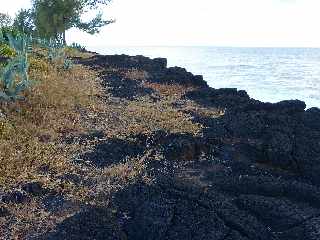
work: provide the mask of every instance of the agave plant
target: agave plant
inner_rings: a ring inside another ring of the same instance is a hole
[[[32,40],[42,47],[46,49],[47,49],[48,53],[47,58],[51,61],[63,60],[63,68],[67,70],[71,68],[72,68],[73,64],[71,60],[66,58],[65,54],[65,50],[64,48],[65,46],[61,41],[54,39],[47,40],[43,39],[35,38]]]
[[[0,100],[7,101],[20,99],[22,98],[20,95],[23,91],[30,87],[33,82],[29,80],[28,71],[29,64],[28,63],[28,53],[31,48],[31,43],[28,38],[22,35],[16,37],[16,38],[9,34],[8,36],[9,42],[10,47],[14,49],[17,54],[15,57],[11,58],[7,64],[0,72],[0,84],[2,89],[0,89]]]
[[[2,86],[3,90],[0,90],[0,98],[5,101],[21,99],[21,98],[20,94],[25,90],[31,86],[31,82],[29,79],[27,72],[28,66],[27,59],[22,55],[18,55],[18,56],[12,59],[5,67],[2,71],[1,74]]]
[[[69,46],[72,48],[76,49],[80,51],[86,51],[86,48],[85,47],[80,45],[80,44],[74,42]]]
[[[4,35],[3,34],[2,30],[0,28],[0,43],[5,43]]]
[[[72,69],[73,65],[73,64],[72,60],[65,58],[64,60],[64,64],[63,68],[66,70],[68,70]]]

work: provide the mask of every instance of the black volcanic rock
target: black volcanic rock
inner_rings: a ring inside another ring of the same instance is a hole
[[[206,131],[207,137],[217,137],[216,128],[225,129],[223,137],[236,138],[243,142],[250,142],[250,146],[254,149],[260,152],[259,157],[256,162],[266,163],[276,167],[291,169],[297,172],[307,179],[318,185],[320,184],[318,173],[320,162],[320,152],[319,109],[315,108],[304,111],[306,106],[304,102],[296,100],[284,101],[277,103],[265,103],[252,99],[243,91],[238,91],[235,89],[218,89],[204,88],[187,93],[185,97],[193,100],[204,106],[214,107],[225,110],[225,114],[220,119],[200,119],[200,123],[209,127]]]
[[[144,175],[152,179],[148,183],[140,179],[114,193],[112,197],[112,206],[117,208],[116,214],[111,216],[108,207],[102,208],[88,207],[60,223],[54,231],[45,235],[42,239],[77,239],[180,240],[208,239],[227,240],[301,240],[320,240],[320,110],[316,108],[305,110],[305,103],[297,100],[284,101],[277,103],[264,103],[250,98],[246,92],[235,89],[215,89],[207,87],[201,78],[193,75],[182,68],[166,68],[166,61],[162,59],[151,59],[140,56],[132,57],[123,55],[113,56],[97,56],[87,61],[88,65],[103,68],[111,66],[122,68],[138,68],[148,72],[148,81],[166,84],[179,84],[200,87],[185,94],[184,99],[195,101],[203,107],[217,108],[225,113],[216,119],[193,112],[193,122],[200,123],[204,126],[202,134],[196,137],[189,134],[171,134],[160,130],[149,135],[131,136],[137,141],[128,143],[122,140],[108,139],[87,156],[89,161],[100,167],[124,161],[127,156],[136,156],[145,151],[162,156],[160,160],[150,155],[144,160],[145,168]],[[105,76],[105,84],[115,85],[114,81],[127,81]],[[130,83],[126,90],[134,89]]]
[[[147,57],[142,56],[114,55],[95,55],[90,61],[90,66],[94,65],[103,67],[107,67],[122,68],[129,69],[134,68],[147,71],[150,72],[156,72],[161,71],[166,69],[167,65],[167,59],[163,58],[159,58],[151,59]]]
[[[194,75],[191,73],[186,71],[186,69],[178,67],[171,67],[160,73],[156,72],[156,74],[155,74],[151,72],[151,77],[152,75],[151,81],[164,84],[176,84],[188,86],[206,87],[208,86],[201,75]]]
[[[46,237],[37,239],[59,240],[61,239],[68,240],[83,240],[87,239],[106,240],[118,240],[122,239],[118,232],[113,229],[110,218],[109,213],[106,209],[100,208],[91,207],[87,209],[82,211],[69,218],[60,224],[56,230],[50,233]]]
[[[194,75],[191,73],[186,71],[186,69],[178,67],[173,67],[167,68],[167,59],[163,58],[159,58],[151,59],[147,57],[141,56],[114,55],[113,55],[95,55],[94,57],[88,60],[83,60],[77,59],[78,63],[91,66],[91,67],[103,69],[112,67],[122,69],[137,69],[146,71],[148,75],[148,81],[153,82],[167,84],[178,84],[186,86],[208,87],[207,83],[203,79],[202,75]],[[125,79],[113,78],[116,76],[114,75],[109,76],[114,85],[116,82],[120,82],[117,84],[126,84],[130,83],[130,79]],[[133,88],[128,87],[127,89],[133,90]]]
[[[20,204],[25,202],[28,198],[25,192],[18,190],[13,190],[13,191],[2,194],[0,196],[2,202],[8,204],[12,203],[16,204]]]
[[[179,152],[183,156],[191,152],[196,147],[188,147],[197,145],[195,152],[203,152],[210,159],[204,160],[197,154],[193,154],[193,160],[176,157],[159,162],[149,158],[149,169],[156,180],[151,186],[141,182],[132,185],[116,194],[115,201],[119,208],[121,217],[123,213],[127,216],[121,226],[128,239],[228,239],[311,239],[318,237],[318,233],[305,230],[311,227],[317,227],[320,208],[319,188],[304,182],[296,175],[268,168],[264,170],[255,165],[247,158],[237,158],[234,154],[240,153],[231,145],[227,146],[222,142],[214,140],[201,142],[201,138],[190,139],[190,136],[175,134],[163,135],[157,147],[155,140],[153,143],[159,151],[168,152],[171,148],[171,142],[175,147],[175,152]],[[296,237],[292,238],[293,230]]]
[[[81,159],[88,161],[95,166],[101,168],[109,166],[115,164],[125,162],[127,158],[134,157],[138,156],[138,155],[143,153],[144,147],[134,143],[119,139],[109,139],[103,143],[98,144],[92,152],[88,152],[81,156]]]

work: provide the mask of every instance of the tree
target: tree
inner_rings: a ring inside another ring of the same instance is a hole
[[[115,21],[111,20],[103,20],[101,12],[98,13],[94,18],[87,22],[82,22],[81,16],[89,11],[96,10],[100,7],[99,6],[108,4],[111,0],[33,0],[33,8],[35,20],[35,24],[38,32],[41,37],[48,38],[55,38],[62,41],[66,44],[66,38],[65,34],[68,29],[75,27],[90,34],[94,34],[99,32],[100,28]]]
[[[3,13],[0,13],[0,27],[7,27],[11,25],[12,21],[11,17],[7,14]]]
[[[34,35],[35,28],[34,21],[34,17],[32,11],[29,9],[20,9],[18,13],[17,13],[13,22],[13,27],[19,31],[29,35]]]

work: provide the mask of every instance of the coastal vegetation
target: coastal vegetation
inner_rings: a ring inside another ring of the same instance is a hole
[[[319,239],[320,183],[319,173],[320,165],[320,110],[316,108],[305,110],[306,104],[298,100],[283,101],[278,103],[264,103],[249,97],[246,91],[233,88],[223,89],[210,88],[201,75],[195,75],[180,67],[167,67],[167,59],[120,55],[102,55],[88,51],[78,43],[66,45],[65,32],[71,27],[76,27],[93,34],[111,21],[104,21],[99,13],[90,22],[81,22],[82,14],[108,3],[108,0],[34,0],[32,9],[21,9],[13,20],[6,13],[0,16],[0,239],[35,239],[52,240],[56,239],[77,240],[81,239],[114,240],[138,239],[171,240],[215,239],[236,240],[303,239],[310,240]]]
[[[73,27],[77,28],[90,34],[94,34],[99,32],[100,28],[104,26],[114,22],[114,20],[103,20],[102,13],[100,12],[92,19],[86,22],[81,19],[81,16],[94,8],[98,8],[100,4],[101,5],[106,5],[110,0],[99,1],[93,0],[33,0],[33,7],[34,23],[36,27],[38,35],[44,38],[49,38],[54,37],[55,39],[59,39],[64,43],[66,43],[66,31]]]
[[[0,203],[0,208],[8,211],[8,217],[14,217],[17,221],[11,222],[8,228],[8,221],[0,221],[0,236],[9,236],[13,239],[25,239],[25,236],[32,236],[50,231],[60,221],[77,212],[80,206],[88,204],[98,206],[107,206],[111,193],[138,180],[144,173],[145,164],[143,154],[139,156],[132,155],[127,162],[120,162],[99,169],[95,164],[80,163],[75,160],[93,151],[106,139],[112,139],[116,142],[134,142],[133,136],[141,134],[148,136],[154,132],[161,130],[174,133],[189,133],[193,135],[198,135],[201,129],[201,125],[192,122],[191,116],[171,106],[186,91],[178,86],[145,85],[146,88],[151,88],[161,98],[155,102],[148,96],[125,100],[115,98],[103,87],[100,70],[96,71],[76,62],[90,60],[95,54],[78,50],[83,48],[76,44],[72,47],[63,47],[64,57],[73,60],[73,67],[66,69],[64,65],[64,58],[54,57],[60,55],[50,53],[55,51],[36,42],[32,44],[32,50],[27,52],[28,60],[27,74],[33,83],[19,93],[19,98],[1,99],[0,106],[1,111],[0,118],[0,185],[6,200]],[[110,68],[103,71],[124,77],[130,81],[145,81],[145,72],[133,69],[123,70]],[[61,195],[65,201],[73,202],[72,207],[67,209],[62,208],[56,212],[52,212],[45,207],[43,201],[49,197],[56,201]],[[71,175],[85,178],[89,181],[97,181],[102,184],[100,189],[68,179]],[[14,55],[5,62],[5,68],[10,66],[10,62],[16,57],[19,51],[9,45]],[[31,184],[39,190],[20,190]],[[122,156],[121,151],[116,154]]]
[[[145,167],[142,156],[131,156],[127,163],[122,162],[100,169],[93,165],[86,166],[75,161],[80,156],[93,151],[103,139],[108,138],[120,141],[133,141],[132,136],[140,134],[149,135],[153,132],[161,130],[174,133],[187,133],[198,135],[202,126],[192,122],[191,116],[171,106],[186,90],[178,86],[147,85],[145,72],[135,69],[120,70],[116,68],[107,68],[103,71],[121,76],[131,81],[145,82],[145,88],[150,88],[160,96],[160,101],[155,102],[148,96],[122,101],[117,100],[107,93],[100,77],[101,72],[79,63],[90,59],[96,55],[87,51],[84,47],[76,43],[66,46],[64,40],[64,31],[68,28],[60,28],[56,31],[41,32],[41,26],[37,26],[37,21],[31,22],[27,19],[34,17],[33,10],[21,10],[13,21],[4,21],[0,33],[0,163],[0,235],[12,239],[23,239],[50,231],[60,221],[77,212],[82,204],[106,205],[110,196],[108,193],[138,180]],[[66,211],[62,208],[62,212],[54,213],[44,207],[44,199],[51,196],[53,204],[58,196],[63,196],[64,201],[69,201],[74,203],[72,208]],[[79,184],[67,179],[70,174],[96,181],[102,177],[101,184],[112,181],[112,186],[104,186],[101,190],[90,188],[85,184]],[[97,24],[81,25],[93,32],[97,32]],[[98,1],[86,1],[86,7],[95,7]],[[6,217],[17,219],[9,224]],[[102,200],[100,194],[107,194],[107,198]],[[102,137],[93,137],[98,133],[102,133]],[[176,93],[169,97],[169,93]]]
[[[11,17],[7,14],[3,13],[0,13],[0,27],[4,27],[10,25],[12,21]]]
[[[102,19],[100,14],[92,21],[88,23],[80,22],[80,14],[87,8],[96,6],[96,1],[78,1],[77,9],[72,12],[73,16],[67,16],[75,21],[61,27],[62,22],[51,22],[67,15],[57,16],[57,12],[43,12],[42,4],[58,4],[59,1],[34,1],[33,9],[20,10],[13,21],[7,14],[0,14],[0,160],[1,164],[0,171],[0,212],[6,208],[14,216],[23,221],[29,218],[38,221],[34,214],[24,215],[21,206],[15,206],[3,200],[3,191],[14,192],[17,187],[28,182],[39,182],[48,189],[58,190],[60,184],[56,177],[67,172],[72,168],[69,161],[72,157],[81,147],[75,144],[65,146],[63,140],[67,134],[83,134],[89,130],[82,119],[81,113],[94,111],[100,103],[98,99],[101,89],[97,80],[97,73],[83,66],[74,63],[73,58],[81,59],[91,57],[91,53],[85,52],[83,47],[76,43],[66,47],[64,33],[67,29],[74,26],[75,22],[84,29],[92,33],[97,32],[98,27],[107,24]],[[28,230],[28,224],[21,228],[17,222],[10,226],[0,220],[0,239],[23,239]],[[47,168],[56,172],[55,180],[41,172],[40,168]],[[49,25],[43,26],[44,19],[40,20],[40,16],[48,21]],[[14,203],[18,198],[15,194],[12,199]],[[60,11],[60,8],[50,8],[50,10]],[[49,26],[55,28],[54,32]],[[30,206],[30,202],[24,206]]]

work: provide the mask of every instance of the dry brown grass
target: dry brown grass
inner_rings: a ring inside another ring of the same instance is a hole
[[[101,121],[99,121],[100,129],[102,129],[109,138],[117,138],[124,139],[133,135],[141,134],[142,133],[147,135],[159,130],[163,130],[172,133],[190,133],[197,136],[203,127],[199,124],[192,122],[192,117],[184,112],[172,106],[172,102],[162,99],[156,102],[151,101],[149,97],[144,97],[134,101],[129,101],[125,100],[119,101],[110,99],[107,103],[107,109],[100,110],[98,115],[101,117]]]
[[[83,59],[92,57],[93,56],[95,55],[93,53],[85,52],[77,51],[79,50],[72,48],[68,47],[65,49],[65,53],[67,57],[70,57],[83,58]]]
[[[31,78],[37,80],[37,83],[30,92],[26,93],[26,100],[12,104],[2,104],[1,110],[7,117],[1,120],[0,135],[0,183],[13,185],[19,182],[36,178],[37,174],[37,168],[44,164],[57,168],[63,168],[71,150],[61,145],[59,139],[70,132],[78,132],[85,131],[85,128],[81,122],[80,113],[76,109],[80,108],[89,109],[94,107],[95,101],[95,95],[99,94],[99,89],[95,80],[96,77],[94,73],[80,66],[75,66],[71,71],[61,71],[57,66],[47,65],[49,72],[31,68],[30,72]]]
[[[86,199],[88,194],[84,186],[77,186],[73,183],[60,180],[59,177],[67,173],[76,173],[81,168],[70,161],[75,154],[83,149],[82,145],[75,143],[67,144],[62,141],[65,136],[82,134],[92,130],[82,118],[83,112],[94,112],[102,104],[97,97],[101,94],[102,90],[97,79],[96,73],[82,66],[76,65],[70,70],[64,71],[61,66],[46,62],[43,58],[33,56],[31,60],[30,69],[30,78],[37,82],[30,91],[25,94],[26,100],[13,103],[0,103],[0,190],[18,188],[24,183],[34,181],[41,182],[44,188],[64,195],[74,201],[81,201]],[[10,218],[16,220],[10,221],[6,218],[0,218],[0,239],[26,239],[29,235],[46,232],[77,211],[76,207],[67,211],[62,210],[55,215],[44,210],[40,199],[32,198],[25,203],[21,204],[4,204],[6,209],[10,210]],[[47,168],[47,173],[40,170],[43,166]]]
[[[192,122],[190,116],[180,111],[173,107],[170,101],[160,101],[155,103],[146,101],[139,101],[135,102],[131,102],[126,106],[125,111],[127,112],[129,121],[128,124],[127,131],[134,133],[149,133],[158,130],[164,130],[173,133],[190,133],[195,135],[198,134],[201,129],[201,126]]]
[[[0,219],[0,239],[14,239],[19,240],[24,239],[28,239],[28,236],[33,236],[43,234],[47,231],[52,229],[66,218],[71,216],[80,209],[76,207],[62,210],[59,214],[54,215],[50,213],[43,210],[40,202],[36,200],[31,200],[28,204],[18,205],[11,205],[10,210],[12,215],[16,216],[15,221],[8,222]]]
[[[210,107],[204,107],[192,101],[188,101],[185,105],[184,107],[184,111],[189,112],[193,112],[198,114],[203,117],[212,118],[217,118],[222,117],[225,113],[225,109],[216,108]]]
[[[182,85],[174,84],[166,84],[152,83],[146,82],[145,81],[144,86],[150,88],[154,90],[158,93],[163,97],[168,98],[174,98],[179,99],[188,91],[194,90],[195,88],[190,87],[186,87]]]
[[[197,89],[194,87],[186,87],[182,85],[174,84],[163,84],[144,82],[144,86],[152,89],[156,91],[161,97],[166,99],[168,101],[175,102],[173,101],[181,100],[185,94],[189,91],[192,91]],[[220,109],[207,107],[203,107],[193,101],[189,100],[184,100],[182,110],[185,112],[194,112],[204,117],[214,118],[218,118],[224,115],[225,111],[225,109]]]
[[[69,71],[63,70],[60,65],[46,62],[43,58],[33,57],[31,61],[30,77],[38,82],[30,92],[26,93],[26,100],[12,104],[0,104],[0,113],[4,113],[7,117],[0,119],[0,187],[9,189],[31,181],[41,182],[46,189],[54,191],[77,203],[107,206],[111,194],[142,177],[146,181],[153,181],[145,175],[145,160],[147,153],[122,163],[112,165],[103,169],[99,169],[93,166],[77,164],[71,161],[75,157],[79,157],[83,153],[94,149],[96,144],[103,140],[91,140],[81,144],[75,142],[67,144],[62,140],[67,136],[76,136],[88,133],[92,130],[102,130],[106,137],[127,139],[132,135],[144,133],[149,134],[158,130],[164,130],[173,133],[190,133],[196,136],[201,130],[202,126],[192,122],[192,117],[184,110],[200,110],[193,102],[184,102],[185,106],[182,110],[174,107],[173,103],[180,101],[182,96],[190,89],[177,85],[164,85],[145,82],[146,75],[143,71],[133,70],[123,73],[129,78],[143,82],[144,86],[154,89],[161,98],[154,102],[149,96],[142,97],[134,101],[115,98],[106,93],[99,84],[97,73],[77,64]],[[0,220],[0,239],[4,235],[10,239],[26,239],[27,235],[46,232],[52,229],[60,222],[77,212],[77,208],[53,214],[44,210],[40,198],[32,198],[29,202],[18,205],[6,205],[15,221],[11,223],[8,229],[8,219]],[[60,178],[68,173],[74,174],[95,183],[91,187]],[[45,165],[49,170],[45,173],[39,169]],[[120,71],[115,68],[111,71]]]
[[[145,71],[137,69],[129,69],[127,70],[123,73],[123,75],[126,79],[127,78],[134,80],[144,80],[148,77],[148,73]]]

